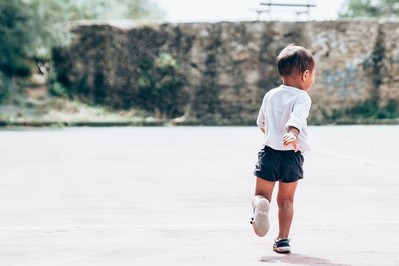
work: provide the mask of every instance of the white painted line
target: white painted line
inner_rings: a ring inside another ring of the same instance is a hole
[[[385,167],[389,167],[399,169],[399,165],[381,162],[373,160],[370,160],[358,157],[348,155],[336,152],[326,151],[319,150],[315,149],[312,149],[312,152],[322,153],[321,154],[333,156],[345,159],[361,162],[368,164],[376,165]]]
[[[1,226],[0,231],[22,231],[39,230],[57,232],[67,232],[70,230],[101,229],[127,229],[134,230],[151,229],[155,230],[170,229],[195,229],[208,228],[206,229],[214,228],[219,229],[223,228],[248,227],[248,230],[251,231],[253,227],[249,223],[235,224],[141,224],[125,225],[121,224],[107,225],[52,225],[44,226],[46,225],[38,226]],[[399,221],[374,220],[370,220],[366,221],[360,220],[362,221],[319,221],[314,221],[305,225],[302,225],[302,227],[315,227],[337,225],[341,226],[346,225],[395,225],[395,226],[399,225]],[[274,226],[278,225],[275,223],[270,223]]]
[[[35,226],[1,226],[0,231],[15,230],[35,230],[62,231],[74,230],[85,229],[104,229],[108,228],[113,229],[141,229],[150,228],[157,229],[180,228],[217,228],[224,227],[226,228],[247,226],[250,228],[251,226],[248,218],[248,224],[244,223],[240,224],[183,224],[142,224],[122,225],[124,224],[118,225],[86,225],[51,225],[47,226],[43,225]]]

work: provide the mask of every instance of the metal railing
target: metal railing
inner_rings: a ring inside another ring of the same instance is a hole
[[[273,7],[283,7],[296,8],[296,11],[294,11],[296,14],[298,19],[300,15],[305,14],[309,17],[311,8],[317,7],[316,6],[316,4],[311,3],[311,1],[309,0],[308,3],[298,4],[300,3],[276,3],[271,1],[267,2],[262,2],[261,1],[260,6],[265,6],[268,8],[266,9],[257,9],[256,11],[258,15],[258,20],[260,19],[260,15],[264,13],[268,13],[271,18],[272,8]],[[304,9],[301,8],[306,8]]]

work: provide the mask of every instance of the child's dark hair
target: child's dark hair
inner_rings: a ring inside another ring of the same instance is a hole
[[[280,76],[286,76],[290,75],[294,73],[302,73],[307,70],[313,71],[316,63],[314,58],[312,54],[306,49],[301,46],[297,46],[293,44],[290,44],[282,50],[276,59],[277,66]]]

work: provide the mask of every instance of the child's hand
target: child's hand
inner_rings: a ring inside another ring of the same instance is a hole
[[[291,132],[287,132],[283,137],[283,145],[286,146],[290,145],[290,143],[293,147],[295,152],[297,152],[297,139],[298,139],[297,135]]]

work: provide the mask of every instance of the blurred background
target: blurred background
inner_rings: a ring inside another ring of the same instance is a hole
[[[263,96],[267,91],[281,84],[273,62],[279,51],[292,42],[306,47],[313,52],[318,61],[316,82],[311,92],[313,105],[309,122],[315,124],[398,124],[399,84],[399,39],[399,0],[351,0],[329,1],[286,0],[282,1],[234,0],[227,1],[137,0],[0,0],[0,126],[21,125],[36,126],[63,125],[163,125],[167,124],[186,125],[253,125]]]
[[[213,1],[209,0],[199,1],[163,0],[152,1],[157,4],[163,11],[163,20],[174,23],[189,22],[207,22],[230,21],[251,21],[260,19],[267,20],[295,21],[299,19],[314,20],[322,21],[323,20],[337,20],[340,16],[341,9],[348,5],[344,0],[333,1],[307,0],[276,0],[268,1],[250,0],[246,1],[238,0],[226,1],[228,0]],[[306,13],[308,7],[304,6],[278,6],[278,4],[307,5],[313,5],[310,10],[309,14]],[[269,14],[267,5],[260,5],[267,3],[275,4]]]

